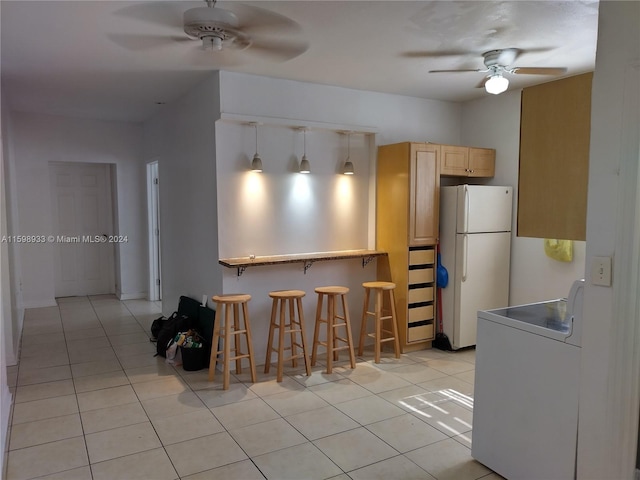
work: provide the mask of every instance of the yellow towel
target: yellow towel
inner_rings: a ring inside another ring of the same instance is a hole
[[[571,262],[573,255],[573,240],[544,239],[544,246],[545,254],[551,258],[559,261],[566,262]]]

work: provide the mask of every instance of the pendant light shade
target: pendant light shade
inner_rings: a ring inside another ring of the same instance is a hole
[[[251,170],[255,172],[261,173],[263,170],[262,161],[260,156],[256,153],[253,158],[251,166]]]
[[[303,143],[304,141],[303,155],[300,164],[299,169],[299,173],[308,174],[310,173],[310,163],[306,155],[306,128],[304,127],[299,128],[303,131]]]
[[[307,174],[310,173],[310,164],[306,156],[307,155],[303,155],[301,162],[300,161],[299,173],[303,173]]]
[[[253,123],[255,130],[255,153],[251,165],[251,170],[255,172],[261,173],[263,170],[262,162],[261,158],[258,153],[258,138],[257,129],[258,123]]]
[[[353,175],[354,173],[354,166],[350,159],[350,138],[351,132],[347,132],[348,148],[348,152],[346,160],[343,169],[343,174],[348,175]]]

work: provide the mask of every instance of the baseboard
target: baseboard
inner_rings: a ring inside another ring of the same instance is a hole
[[[140,292],[136,293],[118,293],[116,294],[121,301],[126,300],[133,300],[142,299],[146,300],[148,296],[148,292]]]
[[[21,308],[25,309],[32,308],[41,308],[46,307],[57,306],[57,302],[56,302],[55,298],[47,300],[39,300],[23,301]]]

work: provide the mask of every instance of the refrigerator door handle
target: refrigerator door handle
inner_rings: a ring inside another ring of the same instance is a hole
[[[469,216],[470,202],[469,193],[467,185],[464,185],[464,202],[465,200],[464,209],[464,217],[463,221],[464,227],[464,232],[468,232],[469,230]]]
[[[463,237],[463,244],[462,273],[462,282],[465,282],[467,277],[467,265],[468,243],[468,235],[465,234]]]

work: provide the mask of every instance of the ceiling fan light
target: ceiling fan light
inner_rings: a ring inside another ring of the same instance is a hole
[[[302,158],[301,160],[299,169],[299,173],[307,174],[310,173],[310,163],[305,154]]]
[[[487,93],[494,94],[498,94],[502,93],[507,90],[509,84],[509,80],[501,75],[492,75],[485,83],[485,89]]]
[[[259,173],[263,171],[262,161],[258,153],[256,153],[253,158],[251,166],[251,170]]]

